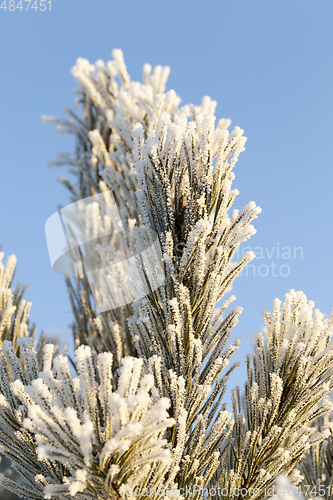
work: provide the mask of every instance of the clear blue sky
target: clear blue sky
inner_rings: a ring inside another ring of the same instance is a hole
[[[47,160],[54,159],[58,151],[73,151],[73,139],[67,136],[58,136],[52,127],[41,125],[40,114],[62,115],[61,105],[72,105],[75,82],[69,72],[77,57],[109,60],[112,48],[123,48],[129,72],[133,79],[141,79],[143,63],[169,65],[171,69],[168,88],[174,88],[184,103],[199,103],[205,94],[218,101],[217,116],[231,118],[234,125],[244,128],[249,141],[237,164],[235,186],[241,191],[235,203],[238,209],[252,199],[263,208],[262,213],[255,223],[258,232],[248,244],[259,255],[254,267],[235,282],[234,292],[244,312],[234,334],[242,337],[242,348],[235,359],[244,359],[244,353],[252,350],[251,335],[263,327],[261,310],[271,308],[274,297],[282,298],[290,288],[302,289],[324,313],[329,314],[333,305],[332,224],[333,199],[332,194],[333,81],[332,58],[333,36],[333,2],[296,0],[232,1],[215,0],[195,1],[172,1],[53,0],[51,12],[0,10],[1,64],[0,95],[0,241],[6,254],[16,253],[18,260],[16,279],[30,284],[25,297],[33,301],[31,317],[39,330],[62,332],[64,338],[70,338],[68,325],[72,318],[63,278],[51,270],[44,234],[44,222],[56,209],[58,204],[68,204],[67,192],[55,179],[65,172],[47,168]]]

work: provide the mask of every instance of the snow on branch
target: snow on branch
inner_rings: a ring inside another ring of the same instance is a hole
[[[43,370],[32,380],[30,375],[36,368],[36,353],[31,346],[31,338],[21,339],[20,345],[26,352],[23,360],[16,357],[9,341],[5,341],[6,349],[2,350],[1,366],[6,368],[7,378],[3,369],[1,373],[0,427],[0,442],[3,453],[11,459],[13,470],[19,472],[24,482],[16,484],[10,478],[2,477],[1,481],[3,486],[32,500],[38,498],[93,498],[97,499],[116,498],[125,495],[127,485],[133,489],[145,486],[156,489],[163,481],[171,463],[171,453],[164,436],[166,429],[174,424],[168,413],[169,402],[167,398],[157,398],[152,374],[144,374],[142,360],[129,357],[123,359],[117,390],[112,390],[112,353],[99,354],[97,371],[93,365],[91,350],[88,346],[80,346],[75,353],[77,377],[72,377],[67,358],[61,353],[55,358],[51,370],[48,361],[49,344],[44,349],[45,361]],[[8,399],[4,396],[9,389],[12,395]]]

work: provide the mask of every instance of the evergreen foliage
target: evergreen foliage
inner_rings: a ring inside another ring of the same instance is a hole
[[[91,63],[79,58],[72,72],[80,85],[77,102],[83,116],[67,108],[68,120],[44,117],[44,122],[56,124],[58,132],[76,135],[76,155],[62,153],[53,165],[69,165],[70,178],[60,179],[71,193],[71,202],[112,191],[126,234],[123,244],[129,248],[140,248],[143,227],[156,233],[161,250],[165,279],[162,285],[132,303],[98,314],[84,266],[75,264],[72,277],[66,278],[74,315],[72,329],[75,346],[74,373],[70,370],[65,348],[60,351],[43,337],[35,347],[27,319],[30,305],[23,300],[21,288],[10,289],[15,262],[12,256],[0,270],[0,332],[1,338],[0,375],[0,444],[2,453],[11,460],[12,475],[1,477],[2,486],[26,499],[95,499],[160,497],[204,499],[208,498],[241,499],[267,498],[278,480],[277,498],[281,499],[283,485],[295,485],[309,496],[331,498],[332,470],[332,426],[330,419],[333,370],[333,317],[327,319],[302,292],[289,291],[283,303],[276,298],[272,313],[263,312],[267,331],[256,335],[254,354],[248,356],[243,405],[239,386],[232,391],[233,414],[226,410],[226,384],[237,364],[229,364],[240,340],[230,340],[242,308],[227,309],[236,298],[229,294],[233,281],[255,254],[248,252],[238,263],[233,260],[238,247],[255,233],[252,223],[261,211],[252,200],[242,210],[232,209],[238,190],[232,188],[235,164],[247,141],[239,127],[229,132],[230,120],[221,119],[215,126],[215,102],[205,96],[200,106],[180,105],[181,100],[173,90],[164,92],[170,68],[144,66],[143,83],[131,81],[120,50],[113,50],[113,61]],[[112,224],[105,206],[81,211],[83,229],[105,237]],[[105,262],[111,263],[116,251],[111,237],[99,252]],[[319,486],[325,485],[325,495],[319,494]],[[105,293],[101,281],[99,294]]]

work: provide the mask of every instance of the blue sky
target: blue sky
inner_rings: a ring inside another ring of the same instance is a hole
[[[264,210],[255,223],[258,233],[247,244],[259,255],[253,267],[235,282],[233,292],[244,311],[234,334],[242,337],[242,348],[234,359],[245,359],[244,353],[252,350],[251,334],[262,329],[262,309],[271,309],[275,297],[282,298],[290,288],[301,289],[327,315],[333,306],[332,225],[333,200],[332,193],[333,81],[332,58],[333,34],[333,5],[332,1],[276,0],[234,2],[221,0],[189,1],[161,1],[53,0],[51,12],[0,10],[1,68],[0,91],[0,242],[6,255],[14,253],[18,256],[17,280],[30,284],[25,297],[33,302],[31,317],[37,324],[38,331],[61,332],[64,339],[70,339],[71,312],[63,277],[52,272],[47,251],[44,230],[45,221],[60,204],[68,204],[68,193],[55,179],[65,172],[47,167],[47,161],[54,159],[58,151],[73,151],[74,142],[71,137],[57,135],[52,127],[41,124],[40,114],[62,116],[61,105],[72,106],[76,84],[69,71],[78,57],[109,60],[112,48],[122,48],[131,78],[141,80],[143,63],[170,65],[171,73],[167,89],[174,88],[184,103],[199,103],[206,94],[218,101],[217,117],[231,118],[233,124],[244,128],[248,141],[235,170],[236,178],[234,185],[240,192],[234,207],[240,208],[252,199]]]

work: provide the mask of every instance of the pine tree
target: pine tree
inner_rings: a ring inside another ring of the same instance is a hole
[[[233,188],[234,168],[246,140],[239,126],[229,133],[230,120],[221,119],[215,127],[215,102],[205,96],[200,106],[180,106],[181,99],[172,91],[164,92],[169,68],[144,66],[143,83],[131,81],[120,50],[114,50],[112,61],[93,64],[79,58],[72,72],[80,85],[77,102],[82,117],[67,108],[68,120],[44,117],[44,122],[55,124],[59,132],[76,135],[76,155],[62,153],[54,164],[70,166],[71,179],[61,178],[78,209],[80,230],[99,238],[96,249],[107,276],[95,285],[101,301],[107,300],[108,264],[112,263],[119,246],[140,254],[147,230],[157,237],[165,280],[154,288],[147,277],[156,274],[154,259],[147,263],[145,277],[148,294],[130,303],[98,313],[86,268],[78,261],[73,266],[73,276],[66,278],[74,314],[75,374],[71,373],[65,348],[58,352],[44,338],[34,347],[32,331],[26,326],[27,306],[10,287],[13,260],[0,273],[2,347],[0,361],[0,444],[3,454],[12,461],[12,470],[19,478],[2,476],[2,486],[27,499],[91,499],[169,497],[244,499],[269,497],[282,473],[279,485],[291,484],[305,491],[307,483],[313,487],[306,495],[316,497],[320,484],[331,485],[332,427],[328,417],[333,406],[328,397],[332,389],[333,367],[332,333],[333,317],[327,319],[302,292],[289,291],[283,303],[276,298],[272,313],[265,312],[266,333],[256,335],[254,354],[247,356],[247,378],[244,389],[244,405],[239,386],[232,391],[233,415],[226,408],[226,383],[238,363],[229,365],[240,339],[230,340],[242,308],[227,309],[236,297],[227,295],[235,278],[255,255],[248,251],[238,263],[233,260],[238,247],[255,233],[252,223],[261,211],[251,200],[241,211],[231,208],[239,191]],[[110,214],[111,193],[116,204],[126,234],[117,247],[108,231],[114,223]],[[106,200],[104,204],[93,203],[99,196]],[[324,496],[330,498],[328,487]]]

